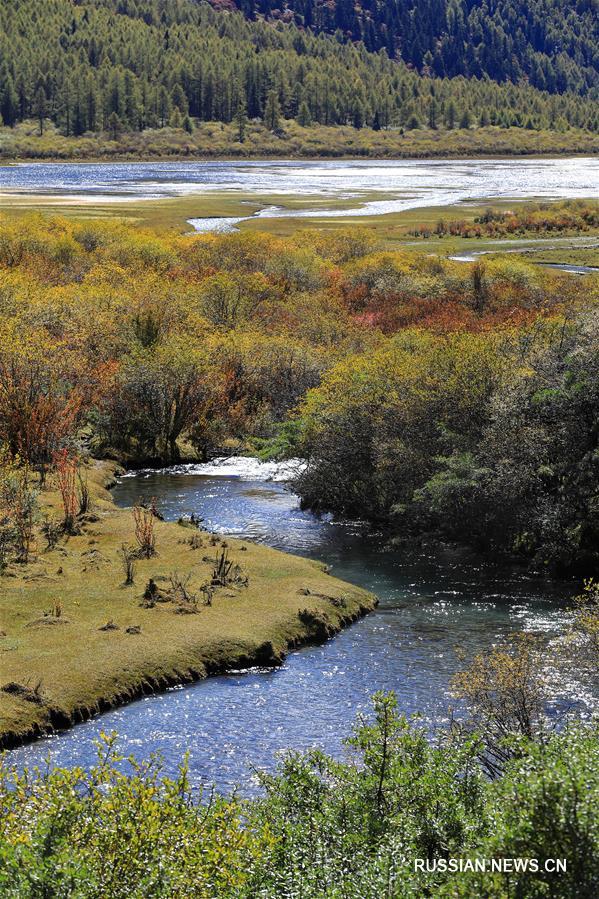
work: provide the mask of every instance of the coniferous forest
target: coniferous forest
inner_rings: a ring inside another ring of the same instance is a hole
[[[0,111],[5,127],[34,118],[41,133],[50,121],[67,137],[102,130],[115,140],[121,132],[168,127],[193,131],[195,121],[235,122],[242,142],[247,121],[259,120],[275,134],[285,120],[294,119],[300,125],[351,125],[358,129],[467,129],[492,125],[563,131],[570,128],[598,131],[596,2],[573,5],[556,33],[557,3],[536,3],[527,18],[518,13],[518,3],[499,3],[492,16],[475,5],[433,3],[411,8],[403,1],[362,7],[359,16],[352,4],[338,3],[331,6],[291,4],[292,13],[275,22],[276,4],[240,4],[242,11],[216,11],[205,2],[149,0],[56,0],[41,5],[35,0],[4,0],[0,5]]]
[[[441,77],[486,77],[499,82],[525,79],[537,88],[551,92],[583,92],[597,86],[597,67],[599,35],[598,7],[596,0],[577,2],[557,0],[499,0],[490,4],[475,0],[368,0],[360,3],[344,0],[328,3],[317,0],[238,0],[235,5],[250,18],[263,17],[295,22],[313,30],[337,35],[348,41],[362,41],[369,51],[385,50],[390,57],[402,60],[419,71]],[[228,5],[212,0],[216,8]]]

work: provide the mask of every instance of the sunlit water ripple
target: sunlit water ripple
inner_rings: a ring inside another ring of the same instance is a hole
[[[0,193],[34,194],[106,202],[116,198],[145,199],[198,195],[213,195],[218,192],[238,193],[265,200],[265,206],[251,217],[266,218],[291,216],[307,217],[322,216],[324,208],[327,217],[379,215],[414,208],[503,199],[596,197],[599,180],[599,160],[595,158],[560,158],[527,159],[421,160],[250,161],[81,163],[26,163],[0,168]],[[189,218],[196,230],[233,230],[244,217]],[[293,209],[269,203],[266,197],[312,197],[315,203],[307,208]],[[360,200],[357,205],[326,208],[327,201]]]
[[[236,672],[138,701],[60,735],[10,753],[18,765],[40,763],[49,753],[54,763],[89,765],[94,755],[93,741],[101,731],[118,730],[122,750],[141,756],[160,750],[171,773],[187,750],[190,754],[190,773],[195,784],[214,783],[223,790],[240,783],[242,791],[252,792],[257,785],[252,769],[271,768],[278,753],[288,748],[305,749],[314,745],[338,754],[357,713],[368,709],[370,695],[376,690],[394,689],[405,713],[420,712],[431,727],[447,721],[450,679],[459,665],[456,648],[471,652],[487,648],[503,636],[520,629],[554,636],[565,622],[565,604],[574,587],[530,578],[518,569],[508,569],[454,552],[422,551],[416,558],[385,548],[381,534],[373,534],[359,523],[338,522],[300,510],[297,499],[279,479],[290,472],[244,460],[206,466],[185,466],[161,472],[148,471],[122,478],[114,493],[120,505],[130,505],[141,496],[154,497],[168,520],[193,512],[202,516],[208,528],[325,561],[332,566],[334,574],[375,591],[380,599],[379,609],[322,646],[306,648],[290,654],[284,666],[278,670]]]

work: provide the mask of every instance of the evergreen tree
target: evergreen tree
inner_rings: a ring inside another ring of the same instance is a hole
[[[16,124],[18,115],[18,97],[11,75],[5,75],[2,81],[2,91],[1,96],[0,111],[4,124],[11,127]]]
[[[171,103],[170,98],[165,86],[163,85],[159,88],[158,99],[158,116],[160,127],[163,128],[170,119],[171,109]]]
[[[247,106],[244,93],[240,85],[239,84],[237,91],[237,98],[235,115],[235,119],[237,126],[238,139],[241,144],[245,141],[246,130],[248,118],[247,115]]]
[[[39,133],[41,137],[44,132],[44,125],[47,114],[47,100],[44,88],[40,85],[37,90],[35,96],[34,107],[35,115],[38,120],[39,126]]]
[[[312,118],[308,104],[304,99],[299,108],[297,118],[298,124],[303,127],[309,127],[312,123]]]
[[[446,112],[446,126],[449,130],[455,128],[456,119],[457,113],[455,104],[453,100],[450,100]]]
[[[183,126],[183,118],[179,109],[177,106],[175,106],[169,118],[169,127],[176,129],[181,129]]]
[[[429,128],[433,130],[437,130],[438,109],[437,104],[434,98],[432,98],[430,103],[429,110]]]
[[[110,115],[108,119],[108,129],[111,140],[116,141],[121,133],[122,131],[122,122],[117,113],[113,111]]]
[[[267,95],[264,114],[264,122],[266,126],[270,131],[274,131],[278,130],[280,122],[280,116],[281,112],[278,94],[274,89],[270,89]]]

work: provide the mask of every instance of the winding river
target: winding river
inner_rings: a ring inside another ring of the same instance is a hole
[[[421,550],[415,556],[386,548],[384,537],[355,522],[339,522],[300,510],[297,498],[284,485],[285,470],[251,460],[237,459],[205,465],[184,466],[159,472],[144,472],[122,478],[113,492],[118,505],[130,505],[141,496],[155,496],[167,520],[193,512],[202,516],[206,528],[328,562],[335,575],[374,590],[380,598],[380,608],[324,645],[292,652],[281,669],[238,671],[141,700],[38,743],[11,752],[11,759],[20,765],[42,764],[47,757],[62,765],[89,765],[95,756],[94,741],[101,732],[119,731],[119,748],[142,758],[152,751],[161,752],[171,773],[187,750],[193,783],[213,783],[225,791],[238,784],[245,793],[256,787],[255,769],[271,769],[279,751],[317,746],[338,754],[358,712],[367,710],[372,692],[393,688],[405,713],[420,712],[431,728],[447,720],[450,678],[459,665],[456,647],[471,652],[489,647],[500,637],[516,630],[542,632],[551,637],[563,623],[565,602],[573,586],[532,579],[522,571],[453,552]]]

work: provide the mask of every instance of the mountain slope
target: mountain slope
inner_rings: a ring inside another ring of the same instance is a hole
[[[341,33],[346,40],[363,41],[369,51],[385,49],[391,57],[401,59],[421,71],[443,76],[487,77],[498,81],[527,79],[534,87],[552,92],[597,90],[599,74],[599,0],[325,0],[234,0],[235,5],[248,17],[282,18],[317,32]],[[211,0],[216,8],[223,7],[223,0]]]
[[[468,129],[490,124],[562,131],[570,127],[599,131],[598,104],[587,96],[541,92],[525,84],[499,84],[488,79],[440,78],[419,74],[404,63],[326,34],[317,35],[291,24],[247,20],[240,12],[217,11],[196,0],[81,0],[0,0],[0,113],[6,126],[36,117],[41,133],[49,119],[68,136],[103,130],[115,139],[123,131],[170,127],[192,131],[196,121],[236,122],[242,143],[247,120],[259,119],[275,134],[289,118],[305,127],[311,124],[369,126],[375,129]]]

